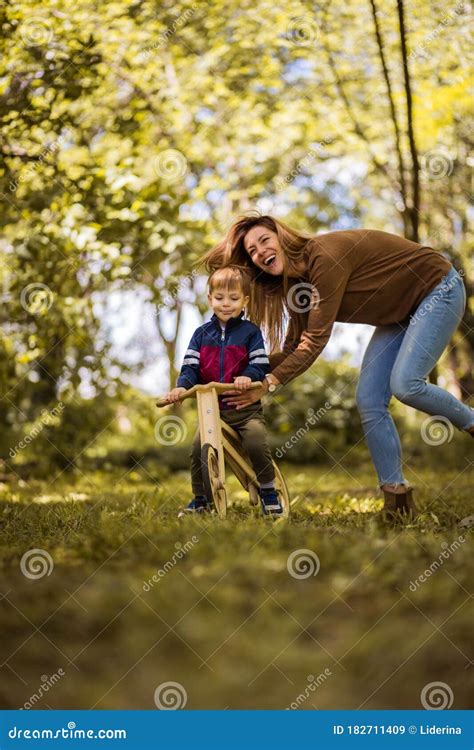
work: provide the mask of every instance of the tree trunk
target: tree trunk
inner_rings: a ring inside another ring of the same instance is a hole
[[[419,167],[418,154],[415,139],[413,125],[413,114],[411,84],[408,66],[408,60],[406,40],[406,35],[403,0],[397,0],[397,6],[399,22],[400,40],[404,79],[405,94],[407,109],[407,128],[412,167],[412,202],[409,208],[409,213],[411,221],[411,235],[409,238],[416,242],[419,241],[420,194]]]

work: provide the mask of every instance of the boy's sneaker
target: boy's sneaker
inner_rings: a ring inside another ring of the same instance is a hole
[[[205,496],[197,496],[193,498],[187,506],[178,513],[178,518],[183,516],[189,513],[205,513],[211,511],[211,505]]]
[[[259,491],[262,509],[265,515],[281,515],[283,511],[278,491],[272,487],[267,489],[260,489]]]

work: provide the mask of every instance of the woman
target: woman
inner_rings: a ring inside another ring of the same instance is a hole
[[[392,394],[404,403],[427,413],[449,419],[452,424],[474,436],[474,410],[443,389],[428,382],[428,377],[457,327],[465,309],[466,297],[462,279],[447,259],[432,249],[393,234],[374,230],[346,230],[314,236],[295,231],[271,216],[241,217],[232,225],[223,241],[202,258],[209,271],[228,264],[248,267],[254,280],[248,317],[264,330],[271,347],[270,364],[272,371],[260,389],[229,395],[228,404],[239,410],[295,378],[312,365],[328,341],[335,321],[372,324],[376,328],[363,359],[356,397],[366,439],[385,499],[385,511],[389,517],[401,513],[417,516],[411,490],[403,476],[401,442],[388,408]],[[280,345],[287,315],[289,324],[281,353],[275,351]]]

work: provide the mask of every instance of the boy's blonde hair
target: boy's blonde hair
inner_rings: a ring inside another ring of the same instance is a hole
[[[211,294],[219,289],[228,291],[235,290],[241,291],[244,297],[250,296],[250,275],[247,270],[234,266],[227,266],[214,270],[211,274],[208,281],[208,285],[209,293]]]

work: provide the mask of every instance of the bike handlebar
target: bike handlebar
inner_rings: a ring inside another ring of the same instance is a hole
[[[214,389],[218,394],[221,393],[232,390],[236,390],[233,383],[209,382],[211,383],[195,385],[184,393],[178,400],[180,403],[186,399],[195,397],[197,392]],[[159,398],[156,403],[156,407],[161,407],[168,406],[175,402],[168,401],[164,398]],[[251,383],[250,388],[245,390],[251,390],[262,387],[262,381],[256,381]],[[246,391],[239,391],[240,394]]]

